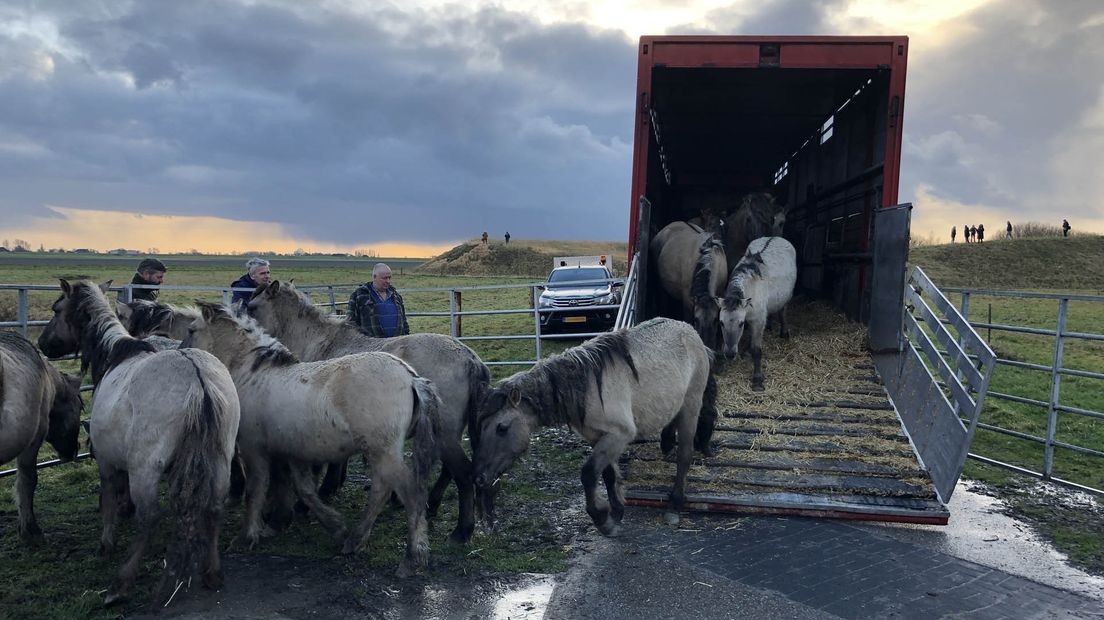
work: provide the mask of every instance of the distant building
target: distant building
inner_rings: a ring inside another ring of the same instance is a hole
[[[6,247],[2,246],[0,246],[0,253],[6,253],[10,252]]]
[[[72,251],[75,254],[96,254],[97,252],[92,249],[83,248],[79,248]]]

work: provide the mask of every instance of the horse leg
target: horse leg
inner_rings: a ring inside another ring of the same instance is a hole
[[[619,472],[616,463],[611,463],[602,471],[603,479],[606,486],[608,499],[610,507],[610,515],[616,523],[621,523],[624,514],[625,504]]]
[[[135,507],[135,515],[137,523],[137,533],[128,552],[128,558],[120,569],[115,581],[105,597],[104,605],[109,605],[125,598],[134,584],[150,538],[153,534],[160,516],[158,489],[160,473],[157,469],[150,468],[146,470],[132,473],[130,477],[130,495]]]
[[[41,541],[42,533],[34,513],[33,498],[38,479],[37,466],[36,462],[41,439],[20,453],[17,462],[16,491],[13,497],[17,509],[19,521],[18,529],[21,537],[28,542],[36,543]]]
[[[204,586],[212,590],[218,590],[223,585],[223,573],[221,569],[221,562],[218,544],[222,522],[222,511],[206,511],[204,518],[204,526],[210,534],[203,576]]]
[[[448,442],[440,446],[440,454],[442,461],[442,480],[444,476],[444,470],[448,471],[455,482],[458,494],[458,521],[455,528],[448,537],[449,543],[460,544],[466,544],[473,535],[475,527],[474,506],[474,484],[472,474],[472,464],[458,442]],[[440,486],[440,480],[433,490]],[[433,503],[431,495],[430,506]]]
[[[787,312],[785,304],[777,313],[780,327],[779,337],[783,339],[788,339],[790,336],[786,316]]]
[[[382,467],[377,463],[372,466],[372,484],[369,490],[369,496],[361,519],[348,535],[342,549],[342,553],[347,555],[354,553],[362,547],[365,541],[370,534],[375,521],[392,491],[388,482],[382,475]]]
[[[681,510],[685,503],[685,482],[691,461],[693,449],[693,441],[681,441],[678,447],[678,451],[675,482],[672,489],[670,503],[673,510],[677,511]],[[697,418],[701,405],[700,399],[692,399],[698,402],[685,403],[677,418],[680,434],[684,437],[692,437],[695,432],[697,424]]]
[[[476,506],[485,527],[488,531],[492,531],[496,528],[495,498],[500,488],[500,482],[496,481],[493,485],[480,489],[476,489]]]
[[[763,324],[753,325],[750,351],[753,363],[752,388],[755,391],[764,391],[764,376],[762,370],[762,348]]]
[[[120,483],[121,473],[110,466],[101,462],[99,466],[100,476],[100,509],[103,526],[99,548],[99,555],[107,558],[115,549],[115,530],[120,504]]]
[[[249,454],[244,457],[246,473],[245,484],[245,493],[246,513],[244,521],[244,527],[240,537],[252,550],[265,533],[262,515],[270,480],[270,462],[265,456],[258,454]]]
[[[342,461],[328,463],[321,485],[318,490],[318,496],[327,503],[330,503],[347,479],[347,471],[348,463],[346,459]]]
[[[666,426],[661,433],[660,442],[661,451],[664,456],[666,456],[674,449],[677,440],[675,422],[673,421]]]
[[[444,494],[450,482],[452,482],[452,476],[449,471],[448,466],[442,463],[441,472],[428,497],[427,504],[427,515],[430,519],[435,518]]]
[[[427,565],[429,546],[425,513],[425,502],[424,489],[419,489],[409,468],[399,459],[386,459],[376,469],[376,476],[386,481],[386,486],[393,488],[400,498],[406,510],[408,523],[407,549],[405,557],[396,571],[396,576],[403,578],[412,576],[418,567]]]
[[[245,474],[243,464],[236,450],[230,462],[230,486],[228,494],[227,505],[234,506],[240,503],[243,497],[245,489]]]
[[[591,455],[584,464],[580,475],[586,498],[586,509],[592,520],[601,533],[607,536],[616,536],[620,529],[618,524],[610,518],[609,505],[598,497],[597,490],[597,476],[616,460],[628,443],[623,437],[608,432],[594,444]]]
[[[345,538],[346,530],[343,520],[337,511],[322,501],[317,494],[310,466],[306,464],[297,462],[290,462],[289,467],[292,481],[299,497],[313,513],[323,527],[332,534],[335,539],[340,541]]]

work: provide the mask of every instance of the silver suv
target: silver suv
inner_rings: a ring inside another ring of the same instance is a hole
[[[548,283],[538,300],[542,334],[571,329],[582,329],[586,331],[605,331],[613,326],[621,299],[623,281],[615,280],[608,267],[602,265],[560,266],[549,274]]]

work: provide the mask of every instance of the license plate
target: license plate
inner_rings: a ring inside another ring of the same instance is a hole
[[[585,323],[587,319],[585,316],[568,316],[563,319],[563,323]]]

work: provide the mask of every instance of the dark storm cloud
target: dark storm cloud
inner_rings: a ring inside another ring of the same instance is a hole
[[[12,140],[35,152],[34,158],[18,150],[0,150],[0,161],[17,160],[0,172],[9,191],[0,201],[4,214],[40,204],[164,213],[191,213],[281,223],[310,238],[341,243],[366,243],[393,240],[439,241],[472,236],[487,227],[509,227],[518,237],[625,237],[635,46],[623,34],[570,25],[543,27],[526,16],[495,9],[403,12],[385,7],[352,12],[274,4],[199,3],[106,4],[81,14],[68,6],[32,17],[51,20],[60,35],[56,46],[43,38],[0,39],[0,47],[18,46],[31,59],[50,58],[54,70],[47,76],[0,73],[0,144]]]

